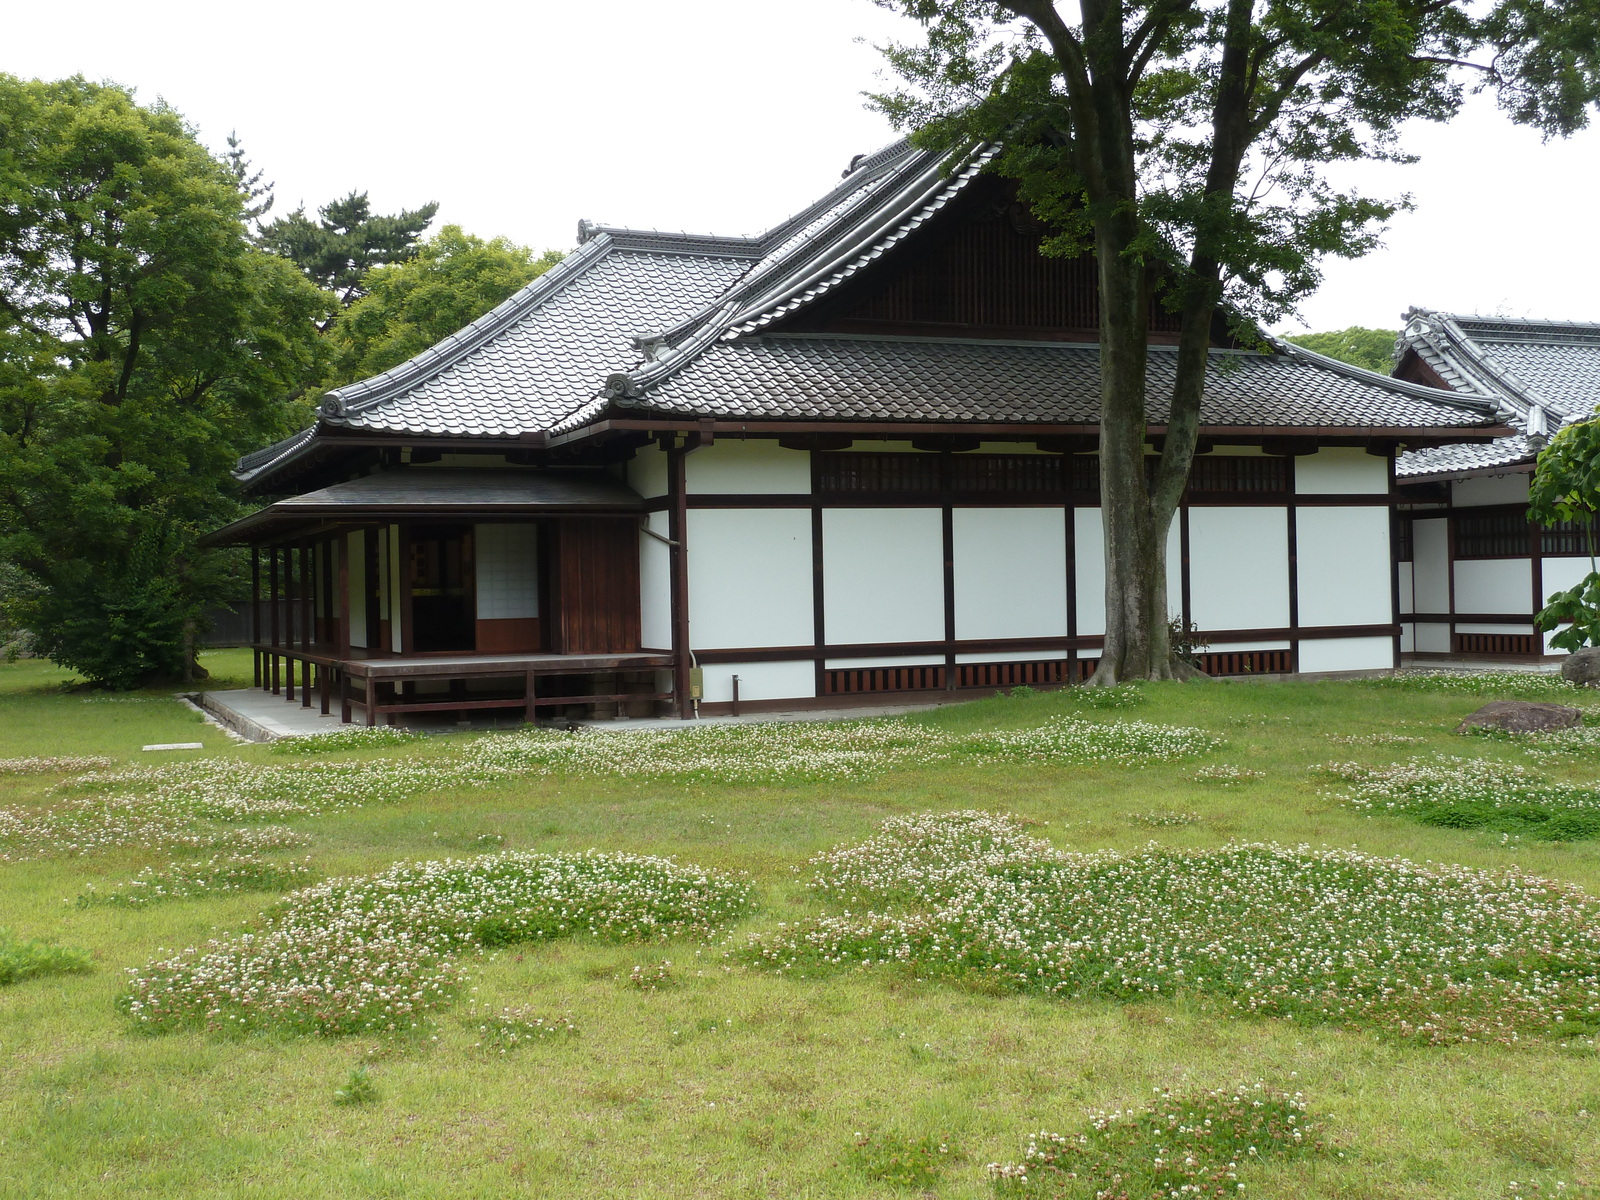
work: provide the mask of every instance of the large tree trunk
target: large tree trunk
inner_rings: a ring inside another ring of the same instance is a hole
[[[1144,264],[1120,251],[1130,233],[1114,215],[1097,230],[1097,252],[1100,258],[1102,407],[1099,450],[1102,520],[1105,543],[1105,645],[1092,684],[1113,684],[1124,680],[1172,678],[1168,631],[1165,546],[1172,515],[1153,506],[1145,468],[1148,289]]]

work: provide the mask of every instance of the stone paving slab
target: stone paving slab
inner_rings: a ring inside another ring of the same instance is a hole
[[[201,708],[213,716],[223,725],[251,741],[264,742],[283,737],[303,736],[342,728],[337,715],[322,716],[315,702],[311,708],[302,708],[298,696],[292,703],[280,696],[252,688],[199,693],[196,699]]]

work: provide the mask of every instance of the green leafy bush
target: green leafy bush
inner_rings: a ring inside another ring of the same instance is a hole
[[[351,1070],[346,1079],[334,1092],[334,1103],[345,1106],[351,1106],[375,1103],[379,1098],[379,1092],[366,1065],[361,1065]]]
[[[926,1134],[913,1137],[893,1132],[864,1133],[859,1131],[847,1154],[848,1163],[855,1172],[867,1179],[903,1188],[927,1191],[935,1188],[947,1163],[962,1157],[952,1147],[948,1138],[942,1135]]]
[[[464,976],[458,957],[484,948],[583,936],[610,942],[647,941],[705,932],[751,909],[750,884],[662,858],[620,854],[541,854],[509,852],[475,859],[400,864],[376,876],[336,879],[298,893],[269,913],[260,928],[210,942],[134,971],[118,1006],[139,1028],[153,1032],[193,1027],[240,1031],[271,1027],[326,1034],[405,1031],[454,999]]]
[[[1368,813],[1402,815],[1432,826],[1516,834],[1547,840],[1581,840],[1600,836],[1600,790],[1549,782],[1521,765],[1494,760],[1436,755],[1378,767],[1357,763],[1326,763],[1322,769],[1352,786],[1338,798]]]
[[[78,907],[108,906],[141,907],[209,895],[254,892],[287,891],[314,883],[320,874],[307,862],[276,862],[247,855],[219,855],[198,863],[173,863],[164,868],[146,868],[132,879],[101,893],[90,884],[76,900]]]
[[[1073,1137],[1044,1132],[1031,1136],[1022,1162],[988,1165],[997,1195],[1004,1197],[1066,1196],[1127,1197],[1231,1196],[1245,1190],[1239,1174],[1267,1157],[1318,1152],[1326,1147],[1314,1137],[1302,1094],[1281,1092],[1258,1083],[1254,1087],[1177,1096],[1165,1089],[1150,1106],[1093,1115],[1088,1130]]]
[[[1371,1026],[1394,1036],[1430,1043],[1590,1035],[1600,1029],[1600,903],[1576,888],[1516,872],[1495,873],[1331,850],[1248,844],[1190,853],[1153,846],[1134,854],[1061,852],[1029,836],[1015,821],[993,814],[963,812],[894,818],[871,840],[818,857],[812,888],[844,913],[802,922],[750,940],[745,958],[786,974],[805,976],[850,968],[900,968],[972,984],[1064,998],[1139,999],[1190,994],[1233,1013]]]
[[[1556,700],[1571,704],[1582,695],[1583,691],[1556,674],[1540,672],[1486,671],[1481,672],[1404,670],[1393,674],[1359,682],[1356,686],[1375,687],[1408,691],[1449,693],[1500,699]]]
[[[271,743],[270,752],[276,755],[305,755],[374,749],[407,744],[424,739],[426,734],[387,726],[347,726],[314,734],[278,738]]]
[[[43,975],[87,972],[91,967],[90,955],[85,951],[36,940],[19,940],[6,928],[0,928],[0,987]]]

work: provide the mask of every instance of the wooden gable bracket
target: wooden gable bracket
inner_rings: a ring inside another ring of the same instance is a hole
[[[836,452],[850,449],[855,439],[846,434],[792,434],[778,437],[778,443],[781,448],[796,451],[809,451]]]
[[[966,435],[941,434],[935,435],[914,436],[910,439],[912,447],[916,450],[926,452],[967,452],[977,450],[981,444],[981,440],[978,436]]]
[[[1315,454],[1318,448],[1316,437],[1291,437],[1273,438],[1269,437],[1262,440],[1262,449],[1264,454],[1281,457],[1297,457]]]
[[[1031,440],[1039,451],[1050,453],[1077,454],[1092,454],[1098,452],[1099,440],[1097,435],[1089,434],[1037,437]]]

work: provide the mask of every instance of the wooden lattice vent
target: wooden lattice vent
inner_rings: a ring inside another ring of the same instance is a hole
[[[1292,671],[1292,655],[1289,649],[1207,652],[1198,656],[1201,670],[1209,676],[1234,676],[1288,673]]]
[[[1458,632],[1453,635],[1453,650],[1458,654],[1536,656],[1541,653],[1538,635],[1532,634],[1464,633]]]

